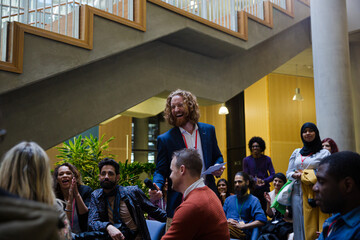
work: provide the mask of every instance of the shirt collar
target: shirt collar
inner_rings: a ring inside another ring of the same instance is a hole
[[[193,135],[191,134],[184,129],[185,128],[179,127],[181,133],[184,134],[184,133],[186,134]],[[198,126],[196,123],[195,126],[193,133],[197,131],[195,130],[198,130]]]
[[[360,218],[358,217],[360,214],[360,207],[358,207],[356,208],[342,216],[342,218],[346,224],[352,227],[354,227],[360,223]]]
[[[203,178],[201,178],[195,182],[186,189],[184,193],[183,198],[185,199],[188,194],[193,190],[197,188],[203,187],[205,186]]]

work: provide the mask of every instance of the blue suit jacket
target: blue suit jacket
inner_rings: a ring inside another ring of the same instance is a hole
[[[153,182],[157,184],[161,190],[167,177],[169,182],[168,184],[167,207],[167,216],[171,218],[173,217],[175,209],[182,203],[182,194],[171,189],[172,183],[169,177],[170,173],[170,166],[173,152],[185,148],[185,144],[182,137],[179,127],[174,127],[167,132],[157,137],[157,146],[158,152],[156,164],[156,168],[153,179]],[[215,164],[223,162],[223,158],[218,146],[214,126],[203,123],[197,123],[202,147],[204,161],[206,169]],[[213,175],[206,175],[205,184],[214,191],[217,192],[215,181]]]

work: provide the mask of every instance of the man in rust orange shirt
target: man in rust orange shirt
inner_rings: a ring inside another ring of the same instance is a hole
[[[170,177],[172,181],[172,188],[176,191],[183,193],[183,202],[176,210],[170,227],[166,234],[162,238],[162,240],[177,239],[181,240],[185,239],[189,240],[193,239],[202,240],[208,239],[209,240],[217,239],[226,240],[230,238],[226,217],[220,201],[213,191],[204,184],[204,180],[200,178],[202,167],[202,161],[198,152],[194,149],[184,149],[174,152],[170,168],[172,170]]]

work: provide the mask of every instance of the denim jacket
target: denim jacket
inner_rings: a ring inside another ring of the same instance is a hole
[[[344,215],[342,215],[339,213],[335,214],[331,217],[327,219],[323,225],[323,230],[321,234],[317,240],[322,240],[326,239],[330,240],[335,239],[344,239],[355,240],[360,239],[360,207],[358,207]],[[328,237],[326,233],[330,232],[330,226],[331,225],[331,232]]]

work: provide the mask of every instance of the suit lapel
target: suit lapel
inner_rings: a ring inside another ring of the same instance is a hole
[[[207,169],[209,167],[208,156],[208,149],[207,149],[209,145],[208,142],[208,138],[207,133],[204,126],[200,123],[198,123],[198,128],[201,141],[202,148],[204,161],[205,165],[205,169]]]
[[[176,146],[176,150],[177,150],[181,149],[186,148],[181,132],[179,128],[180,127],[174,127],[173,135],[173,139]]]

